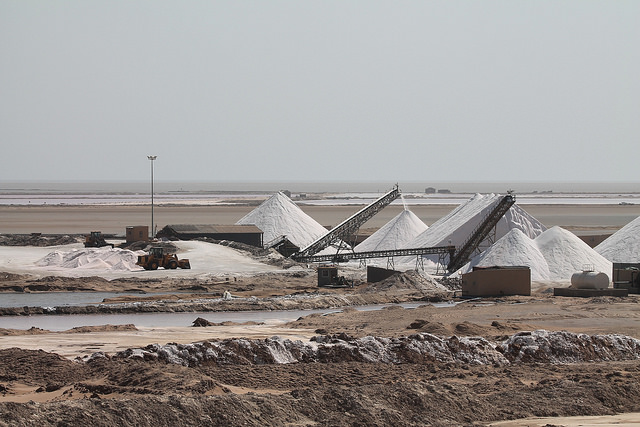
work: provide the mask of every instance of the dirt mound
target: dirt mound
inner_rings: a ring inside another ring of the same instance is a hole
[[[74,327],[64,332],[69,333],[81,333],[98,332],[121,331],[136,331],[139,329],[132,324],[116,325],[112,325],[108,324],[106,325],[88,326]]]
[[[64,245],[81,242],[84,236],[58,235],[44,235],[37,233],[33,234],[4,234],[0,235],[0,246],[36,246],[40,247]]]
[[[10,281],[23,280],[29,277],[29,276],[11,273],[5,272],[0,272],[0,282]]]
[[[84,377],[87,371],[85,364],[79,364],[56,354],[45,352],[41,350],[24,350],[16,348],[0,349],[0,381],[14,381],[18,380],[25,384],[33,384],[42,385],[48,383],[64,383],[71,380],[78,380]]]
[[[454,330],[456,335],[469,336],[485,336],[491,333],[491,328],[482,326],[466,321],[465,322],[459,323],[455,325]]]
[[[192,325],[194,327],[205,327],[212,326],[215,324],[203,318],[199,317],[195,319]]]
[[[198,327],[221,326],[230,326],[253,325],[261,325],[265,323],[252,321],[242,322],[225,321],[221,322],[211,322],[203,318],[199,317],[194,320],[192,327]]]
[[[179,249],[175,244],[170,241],[148,242],[138,241],[136,242],[124,243],[117,246],[121,249],[126,249],[132,251],[136,251],[140,250],[148,252],[151,247],[162,247],[166,253],[177,253]]]
[[[432,322],[425,320],[419,319],[415,319],[406,329],[414,329],[420,332],[424,332],[429,333],[434,335],[445,336],[449,335],[453,332],[443,324],[439,322]]]
[[[139,330],[133,324],[117,325],[108,325],[84,326],[76,327],[60,332],[53,332],[49,330],[33,327],[27,330],[15,329],[0,329],[0,336],[12,336],[31,335],[57,333],[81,333],[98,332],[121,331],[135,331]]]
[[[491,328],[478,325],[467,321],[453,325],[447,326],[439,322],[431,322],[426,320],[418,319],[407,326],[407,329],[415,329],[419,331],[441,336],[445,336],[453,334],[460,336],[486,336],[490,335],[494,332]]]
[[[103,278],[95,276],[82,279],[59,276],[46,276],[41,278],[28,280],[24,283],[23,290],[33,292],[62,291],[89,291],[104,285],[109,282]]]
[[[31,328],[27,330],[17,329],[3,329],[5,328],[0,329],[0,336],[11,336],[30,335],[34,335],[47,333],[50,331],[35,327],[31,327]]]
[[[0,426],[25,426],[94,425],[98,426],[149,425],[260,425],[466,425],[534,416],[593,415],[637,411],[637,397],[640,393],[640,361],[553,365],[536,363],[510,366],[476,365],[449,363],[399,364],[360,362],[224,365],[208,364],[194,368],[151,361],[97,357],[86,363],[73,362],[45,352],[7,349],[0,351]]]
[[[194,368],[137,359],[122,359],[96,356],[86,363],[67,360],[51,353],[13,349],[0,350],[0,426],[118,425],[168,425],[181,426],[204,425],[435,425],[466,425],[534,416],[594,415],[637,411],[637,397],[640,393],[640,361],[552,365],[537,363],[502,366],[434,362],[421,364],[362,362],[222,365],[208,364]]]
[[[379,293],[402,292],[410,292],[422,295],[445,295],[449,291],[444,287],[434,278],[418,271],[408,271],[395,274],[388,278],[379,282],[371,283],[360,290],[364,293]]]

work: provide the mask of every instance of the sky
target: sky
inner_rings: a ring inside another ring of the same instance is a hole
[[[375,182],[489,181],[640,182],[638,163],[640,153],[640,1],[526,1],[418,1],[340,0],[242,1],[0,0],[0,181],[142,181],[149,178],[149,155],[158,155],[153,167],[156,181],[350,181]]]

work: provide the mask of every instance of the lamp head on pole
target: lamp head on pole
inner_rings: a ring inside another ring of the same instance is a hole
[[[153,161],[154,160],[158,157],[155,155],[150,155],[148,156],[147,156],[149,160]]]

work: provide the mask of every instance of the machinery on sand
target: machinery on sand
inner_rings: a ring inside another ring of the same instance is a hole
[[[114,248],[114,244],[107,243],[102,235],[101,231],[92,231],[87,235],[85,237],[84,247],[93,247],[97,248],[107,246]]]
[[[354,287],[354,281],[346,278],[346,277],[339,275],[338,268],[336,265],[322,265],[317,267],[318,279],[318,286],[321,287],[339,288]]]
[[[165,253],[163,247],[151,247],[148,254],[138,256],[138,260],[136,264],[141,266],[147,270],[155,270],[161,267],[168,269],[175,269],[179,268],[186,269],[191,269],[189,259],[178,259],[177,255],[172,253]]]

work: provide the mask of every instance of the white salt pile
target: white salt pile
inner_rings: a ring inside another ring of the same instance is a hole
[[[486,195],[476,194],[470,200],[456,208],[447,215],[434,223],[425,231],[405,244],[402,248],[421,248],[453,245],[461,247],[480,223],[504,196],[491,194]],[[499,221],[496,226],[496,240],[504,236],[512,229],[519,229],[527,236],[533,238],[546,230],[545,226],[518,206],[514,204]]]
[[[472,259],[470,263],[460,269],[460,272],[465,273],[472,270],[474,266],[484,267],[497,266],[529,266],[531,270],[531,280],[536,281],[542,281],[549,280],[550,274],[548,265],[544,256],[536,245],[534,240],[525,235],[520,229],[513,229],[485,251]]]
[[[640,216],[623,227],[594,248],[600,254],[611,262],[622,263],[636,263],[640,262]]]
[[[399,214],[370,236],[354,248],[355,252],[361,252],[399,249],[405,244],[429,228],[428,226],[409,210],[405,209]]]
[[[105,247],[103,248],[91,248],[75,249],[68,251],[63,251],[57,250],[48,254],[36,262],[36,265],[40,267],[56,267],[66,269],[100,270],[123,271],[133,271],[142,270],[141,266],[136,265],[138,252],[116,248]]]
[[[528,266],[531,270],[531,280],[536,281],[569,281],[573,273],[587,269],[609,274],[612,268],[612,264],[583,241],[572,233],[557,226],[547,230],[532,240],[519,230],[514,229],[481,254],[473,258],[468,264],[461,268],[458,272],[465,273],[471,271],[474,266],[484,267],[499,266]]]
[[[610,277],[612,269],[612,263],[603,257],[582,240],[572,233],[560,227],[556,226],[543,233],[534,240],[544,255],[549,266],[549,270],[551,275],[550,279],[553,280],[570,278],[573,273],[580,271],[586,268],[591,268],[595,271],[607,273]]]
[[[235,224],[242,225],[250,224],[255,225],[263,231],[263,240],[266,245],[279,239],[284,236],[292,243],[301,248],[305,247],[327,233],[327,229],[321,225],[299,208],[291,199],[280,191],[272,196],[242,218]]]

